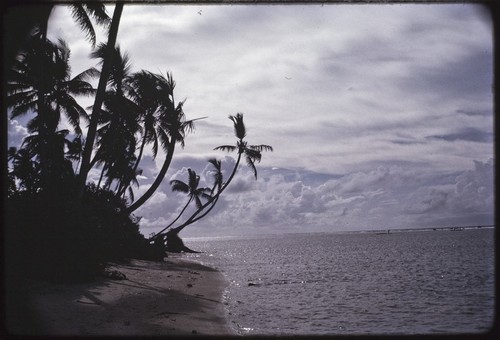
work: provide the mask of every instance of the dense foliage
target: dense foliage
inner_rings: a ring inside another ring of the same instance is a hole
[[[79,205],[69,191],[63,197],[38,193],[18,192],[10,196],[7,208],[7,249],[9,269],[8,274],[20,277],[39,277],[58,280],[77,280],[89,278],[100,272],[107,261],[133,257],[149,259],[158,259],[162,250],[155,254],[153,248],[139,232],[138,220],[120,212],[125,206],[125,202],[111,192],[89,185]]]
[[[189,197],[180,214],[160,232],[148,240],[139,231],[139,220],[132,213],[146,202],[158,188],[167,173],[177,145],[184,146],[187,135],[194,130],[196,119],[187,120],[183,109],[184,101],[176,103],[174,96],[175,83],[171,73],[157,74],[144,70],[132,73],[129,58],[115,43],[122,4],[117,4],[112,20],[106,15],[104,5],[73,5],[73,14],[88,35],[94,49],[91,57],[97,59],[99,68],[90,68],[72,78],[70,63],[70,49],[62,39],[52,42],[46,38],[46,26],[37,26],[12,63],[6,78],[6,104],[10,119],[27,118],[26,128],[28,135],[20,146],[13,146],[8,149],[7,238],[10,269],[17,275],[31,275],[57,279],[80,279],[94,275],[109,261],[130,257],[159,260],[164,257],[168,235],[179,244],[178,232],[207,215],[212,209],[235,174],[243,155],[257,177],[254,162],[261,160],[261,151],[273,151],[268,145],[248,145],[244,138],[246,134],[242,113],[231,116],[238,141],[236,146],[220,146],[218,150],[237,151],[237,162],[228,179],[224,181],[219,160],[208,160],[213,167],[213,186],[199,189],[199,178],[194,170],[189,169],[188,183],[177,180],[171,182],[172,190],[186,193]],[[137,199],[134,194],[134,186],[138,186],[137,176],[142,172],[140,166],[146,145],[151,148],[154,158],[161,153],[165,155],[160,171],[149,188]],[[96,44],[95,35],[88,16],[109,27],[108,44]],[[86,110],[77,101],[82,96],[94,98],[94,105]],[[182,222],[182,216],[192,201],[197,210]],[[89,172],[100,173],[99,178],[88,181]],[[92,80],[99,78],[97,90],[91,84]],[[183,250],[173,247],[172,242],[168,250],[177,251]]]

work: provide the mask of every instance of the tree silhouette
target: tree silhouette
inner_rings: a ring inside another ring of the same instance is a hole
[[[183,147],[187,135],[194,130],[196,120],[206,118],[187,119],[183,109],[184,101],[176,102],[174,98],[175,82],[170,72],[157,74],[144,70],[132,74],[128,56],[121,52],[116,40],[124,3],[116,3],[112,21],[107,15],[103,4],[77,3],[70,5],[71,12],[94,49],[92,57],[100,59],[100,72],[94,67],[72,78],[69,61],[71,52],[63,39],[52,43],[46,39],[47,22],[40,22],[30,40],[7,72],[6,101],[12,119],[28,114],[33,116],[26,125],[29,134],[19,149],[11,148],[8,155],[8,196],[14,204],[8,215],[18,235],[25,234],[30,248],[37,248],[36,254],[43,255],[45,250],[55,246],[54,257],[42,258],[39,263],[58,263],[66,268],[78,268],[68,264],[89,265],[95,269],[116,253],[114,247],[122,249],[117,253],[125,254],[125,243],[136,251],[149,242],[138,234],[138,220],[132,214],[154,194],[166,176],[178,144]],[[188,194],[187,201],[173,221],[157,234],[160,247],[147,250],[156,258],[163,258],[165,230],[178,225],[167,233],[182,243],[177,234],[188,225],[198,221],[212,211],[220,197],[234,177],[243,157],[257,179],[256,162],[260,162],[263,151],[273,151],[270,145],[251,145],[247,143],[242,113],[228,117],[233,123],[237,140],[236,145],[223,145],[214,149],[237,153],[236,163],[226,180],[223,175],[221,160],[210,159],[212,182],[200,188],[200,177],[189,167],[187,182],[177,179],[170,181],[173,191]],[[159,152],[165,156],[160,170],[150,187],[135,201],[133,186],[138,186],[137,176],[142,172],[140,166],[147,146],[151,146],[155,160]],[[93,20],[109,27],[107,43],[97,44],[95,31],[92,25]],[[81,96],[95,96],[90,115],[80,106],[75,98]],[[87,183],[88,172],[94,167],[101,168],[98,185]],[[28,239],[41,224],[48,232],[40,241]],[[34,211],[33,216],[17,221],[17,217],[24,207]],[[98,88],[94,89],[88,81],[99,76]]]
[[[128,98],[127,94],[129,86],[130,70],[130,60],[126,53],[122,54],[120,48],[116,45],[113,56],[113,63],[108,81],[108,90],[106,91],[103,108],[100,113],[96,144],[97,151],[90,165],[102,164],[102,174],[107,176],[106,183],[107,189],[116,179],[116,191],[119,197],[124,193],[131,183],[136,183],[135,177],[136,171],[132,169],[136,159],[135,152],[137,142],[135,136],[141,129],[139,122],[139,109],[135,103]],[[101,59],[101,64],[104,60],[105,52],[107,48],[105,44],[100,44],[96,50],[91,54],[92,57]],[[129,191],[132,200],[134,195]]]
[[[145,203],[155,192],[164,178],[170,165],[175,150],[175,146],[178,142],[183,148],[186,134],[194,130],[195,127],[194,122],[200,118],[192,120],[186,120],[185,114],[183,110],[184,101],[179,102],[176,106],[173,91],[175,87],[175,82],[172,77],[171,73],[167,73],[166,77],[162,75],[156,75],[157,85],[158,90],[161,94],[161,100],[159,108],[159,127],[158,132],[163,149],[166,155],[162,167],[159,172],[153,183],[145,193],[124,211],[128,214],[133,212]]]
[[[235,165],[227,181],[222,182],[221,162],[211,158],[210,162],[214,167],[214,184],[213,191],[217,190],[206,203],[200,207],[183,223],[177,227],[170,230],[167,234],[167,243],[169,235],[175,234],[174,238],[176,238],[178,233],[184,229],[185,227],[194,223],[207,215],[214,207],[223,191],[225,190],[234,177],[240,164],[241,157],[244,156],[247,164],[252,170],[257,180],[257,170],[255,166],[255,161],[260,162],[262,155],[262,151],[273,151],[272,147],[268,145],[250,145],[244,139],[246,136],[246,128],[243,119],[243,113],[238,113],[234,116],[230,115],[229,118],[233,123],[235,135],[238,139],[236,145],[223,145],[215,148],[215,150],[232,151],[238,151],[238,156]],[[150,239],[158,238],[161,233],[158,233]]]
[[[39,183],[40,179],[40,165],[32,156],[28,150],[22,148],[18,150],[16,147],[10,147],[8,151],[8,159],[12,164],[12,169],[9,173],[10,176],[19,180],[19,184],[22,190],[24,190],[31,194],[36,193],[40,187]],[[16,190],[15,184],[12,190]]]
[[[73,128],[77,136],[81,135],[80,119],[87,119],[87,113],[76,101],[75,96],[88,96],[96,93],[88,81],[98,73],[94,68],[86,70],[75,77],[71,79],[71,70],[69,62],[70,50],[64,41],[60,39],[56,44],[49,41],[42,42],[39,36],[34,36],[26,47],[19,55],[7,76],[7,105],[11,110],[11,119],[27,114],[34,114],[34,118],[28,122],[28,132],[35,134],[39,141],[38,148],[33,148],[37,153],[41,167],[42,187],[48,188],[49,184],[48,179],[55,176],[52,165],[58,161],[51,159],[64,152],[64,144],[58,143],[58,139],[55,134],[63,113]]]
[[[73,17],[80,27],[85,34],[87,39],[91,42],[93,48],[96,43],[96,35],[95,30],[90,19],[93,18],[100,25],[105,27],[109,27],[111,20],[107,14],[104,3],[92,1],[93,2],[71,3],[70,7]]]
[[[102,67],[99,81],[89,125],[88,127],[86,140],[82,154],[82,158],[78,177],[80,186],[78,197],[83,195],[88,174],[91,168],[90,163],[98,126],[99,114],[104,100],[108,79],[112,64],[112,59],[114,53],[119,24],[123,8],[123,2],[117,2],[115,7],[108,35],[108,40],[106,44],[107,48]]]
[[[158,84],[158,79],[156,75],[148,71],[143,70],[134,74],[130,77],[129,88],[129,96],[140,109],[140,120],[143,128],[142,133],[142,140],[139,149],[139,153],[133,171],[137,171],[139,164],[142,159],[144,148],[147,144],[152,144],[153,160],[156,156],[159,148],[159,141],[161,141],[162,145],[166,145],[168,141],[163,139],[166,135],[161,132],[161,109],[164,96],[161,92],[161,88]]]

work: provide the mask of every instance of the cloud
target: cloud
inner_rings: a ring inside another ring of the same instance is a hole
[[[340,6],[336,5],[272,6],[125,6],[119,32],[119,41],[122,49],[130,53],[135,69],[148,69],[154,72],[172,70],[177,83],[176,94],[177,99],[187,98],[185,109],[189,119],[207,115],[208,119],[197,122],[198,128],[194,135],[188,137],[185,152],[202,156],[215,146],[233,141],[232,127],[226,116],[240,111],[245,113],[250,142],[272,144],[276,150],[272,158],[263,159],[262,166],[301,167],[318,172],[333,174],[350,172],[352,165],[392,159],[431,162],[427,156],[436,151],[424,137],[430,135],[444,136],[459,128],[452,113],[478,111],[484,113],[492,127],[492,55],[491,22],[479,13],[476,6],[433,5],[430,11],[427,6]],[[81,41],[81,32],[70,33],[65,29],[69,37]],[[62,25],[62,16],[57,16],[52,26]],[[401,139],[396,136],[404,130],[409,138]],[[79,50],[72,54],[80,62]]]
[[[19,147],[22,143],[25,137],[29,135],[26,127],[18,122],[17,120],[13,119],[9,120],[8,121],[8,142],[9,146]]]
[[[465,223],[475,220],[483,224],[493,224],[494,207],[493,200],[493,159],[484,162],[474,161],[474,169],[438,175],[431,172],[423,174],[407,167],[380,167],[372,171],[351,173],[336,179],[331,179],[319,186],[308,186],[298,179],[287,178],[281,174],[265,176],[254,182],[252,190],[224,194],[224,208],[213,213],[197,225],[186,228],[185,235],[216,234],[222,229],[227,233],[237,234],[254,233],[264,230],[285,231],[289,232],[332,231],[378,228],[397,228],[442,226],[451,223]]]
[[[125,6],[118,37],[121,48],[131,54],[134,70],[145,69],[155,72],[172,71],[177,83],[175,94],[177,100],[188,98],[184,107],[188,119],[207,116],[187,138],[185,149],[177,148],[171,167],[159,189],[159,194],[142,207],[144,229],[153,230],[166,222],[183,207],[184,197],[172,193],[168,183],[171,178],[186,178],[186,168],[192,168],[200,175],[202,183],[211,183],[207,159],[214,156],[223,159],[226,179],[235,158],[213,150],[217,145],[236,143],[228,115],[243,111],[250,144],[271,144],[275,152],[266,153],[258,166],[259,177],[256,181],[246,167],[241,168],[231,185],[209,217],[186,229],[191,235],[278,231],[342,230],[376,227],[397,227],[492,222],[492,161],[481,162],[493,157],[493,69],[492,22],[476,5],[371,5],[361,6],[315,5],[289,6],[139,6]],[[96,63],[88,60],[89,49],[81,32],[70,23],[70,17],[61,10],[48,26],[70,39],[75,72]],[[164,155],[160,152],[155,161],[148,152],[141,165],[144,170],[136,197],[149,186],[161,167]]]
[[[431,138],[442,139],[447,141],[451,141],[462,140],[476,142],[491,143],[493,140],[493,133],[488,131],[486,132],[479,129],[469,127],[465,127],[454,133],[450,133],[446,135],[442,135],[430,136],[427,138]]]

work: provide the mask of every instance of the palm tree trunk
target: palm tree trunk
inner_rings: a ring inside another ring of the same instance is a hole
[[[167,172],[171,162],[174,153],[175,147],[175,140],[171,137],[167,151],[166,157],[162,167],[158,175],[153,183],[149,189],[137,200],[124,211],[126,214],[130,214],[136,210],[141,206],[152,196],[159,186],[164,178]]]
[[[155,235],[152,239],[156,238],[158,236],[156,235],[161,235],[164,231],[171,227],[182,215],[191,202],[193,198],[193,196],[192,195],[177,217],[167,226],[163,229],[157,233]]]
[[[139,164],[142,157],[143,151],[146,143],[146,139],[144,137],[140,148],[139,154],[133,168],[132,173],[135,174],[137,173],[137,169]],[[118,196],[122,196],[130,185],[130,182],[129,185],[126,185],[122,186],[118,192]]]
[[[143,152],[146,142],[146,138],[144,137],[142,142],[141,145],[138,157],[137,158],[136,162],[133,169],[133,173],[136,173],[137,170],[140,162],[142,158]]]
[[[105,92],[108,79],[112,64],[112,58],[115,47],[119,24],[123,8],[123,2],[117,2],[115,7],[111,24],[108,36],[106,56],[105,57],[102,68],[97,91],[88,129],[80,167],[79,178],[80,196],[82,195],[85,187],[88,174],[91,168],[90,165],[90,161],[96,135],[98,122],[98,116],[104,100]]]
[[[99,188],[101,184],[102,178],[103,180],[105,169],[106,169],[106,165],[104,163],[101,173],[97,186],[97,188]]]
[[[238,154],[238,158],[231,174],[228,180],[224,184],[219,192],[212,198],[208,201],[199,209],[188,218],[188,220],[179,226],[171,230],[170,233],[174,233],[177,234],[181,231],[187,226],[197,221],[205,216],[212,210],[220,195],[225,189],[232,180],[236,172],[240,162],[242,153],[241,152]],[[200,216],[197,215],[211,204],[213,205],[204,213]]]

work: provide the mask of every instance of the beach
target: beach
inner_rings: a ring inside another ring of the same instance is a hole
[[[225,309],[222,300],[227,283],[221,273],[209,267],[183,259],[182,255],[174,254],[166,258],[164,262],[153,262],[133,259],[124,263],[114,263],[107,269],[125,274],[126,279],[113,279],[106,277],[97,277],[90,282],[73,284],[57,284],[45,282],[31,282],[24,287],[19,287],[8,297],[11,308],[7,308],[7,331],[12,334],[30,335],[235,335],[225,318]]]

